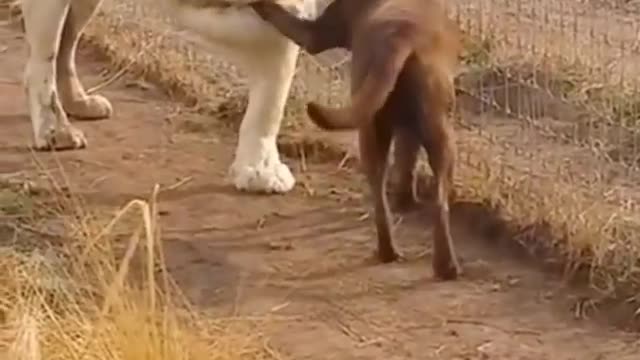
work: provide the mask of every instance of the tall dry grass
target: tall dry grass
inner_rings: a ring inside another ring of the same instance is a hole
[[[61,195],[61,187],[53,185],[47,197],[53,194],[56,217],[48,220],[63,223],[65,231],[57,241],[47,238],[52,234],[42,225],[14,224],[16,228],[29,229],[37,242],[30,249],[18,248],[23,238],[19,237],[12,242],[1,239],[0,255],[0,359],[20,360],[61,359],[130,360],[267,359],[280,358],[259,332],[262,319],[214,318],[197,310],[186,300],[167,272],[163,255],[156,206],[159,187],[155,187],[149,200],[134,199],[106,222],[88,208],[82,207],[82,200],[72,194]],[[29,193],[5,186],[3,190],[15,193],[12,201],[28,201]],[[2,221],[19,218],[0,211]],[[0,204],[0,209],[16,209],[15,204]],[[115,228],[119,234],[129,234],[123,240],[114,235]]]

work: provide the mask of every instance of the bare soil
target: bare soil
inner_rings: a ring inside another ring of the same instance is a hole
[[[270,335],[279,350],[295,359],[635,359],[640,348],[637,336],[581,316],[588,303],[578,291],[569,289],[554,276],[536,270],[504,249],[487,248],[487,242],[472,233],[462,212],[454,213],[455,240],[466,272],[459,282],[434,282],[430,266],[430,230],[428,208],[404,216],[396,231],[397,244],[409,260],[384,266],[373,259],[374,232],[369,219],[364,217],[369,205],[360,193],[362,177],[353,170],[338,169],[337,164],[287,159],[300,183],[292,193],[280,196],[262,196],[237,193],[225,178],[234,152],[236,130],[210,127],[212,119],[183,109],[151,85],[124,77],[101,91],[114,103],[115,115],[111,120],[78,123],[90,139],[88,150],[57,153],[75,189],[92,207],[117,207],[136,197],[147,197],[154,184],[185,183],[160,195],[164,243],[169,269],[191,300],[216,314],[274,314]],[[31,133],[21,81],[26,51],[20,35],[5,28],[0,29],[0,120],[2,124],[0,174],[33,169],[32,156],[26,145]],[[83,48],[78,61],[85,85],[99,84],[110,70]],[[55,167],[54,154],[39,153],[39,159],[49,167]]]

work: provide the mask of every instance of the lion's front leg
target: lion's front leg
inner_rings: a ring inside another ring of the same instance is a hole
[[[24,78],[28,104],[33,130],[35,148],[39,150],[62,149],[76,149],[85,147],[87,143],[84,134],[70,124],[57,95],[55,63],[59,45],[61,29],[71,0],[21,0],[25,34],[29,48],[29,57],[25,69]]]
[[[281,162],[276,142],[284,112],[285,106],[295,71],[299,48],[291,42],[283,38],[279,38],[278,46],[263,48],[265,53],[257,53],[247,54],[246,68],[249,73],[249,103],[240,127],[239,138],[234,161],[230,170],[236,189],[254,192],[277,193],[284,193],[289,191],[295,186],[295,180],[289,168]]]
[[[94,14],[102,0],[72,0],[70,9],[62,30],[59,53],[56,64],[57,76],[57,84],[62,105],[66,113],[78,119],[102,119],[110,117],[112,113],[112,106],[106,98],[100,95],[87,95],[78,77],[75,60],[77,45],[81,33]]]

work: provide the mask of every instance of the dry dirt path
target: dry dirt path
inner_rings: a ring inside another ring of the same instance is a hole
[[[194,302],[217,313],[264,314],[270,312],[279,315],[270,328],[274,344],[292,359],[551,359],[637,359],[640,348],[637,337],[588,321],[574,319],[571,306],[578,300],[555,280],[495,250],[488,250],[457,221],[455,237],[468,274],[458,282],[433,282],[429,262],[429,228],[425,212],[407,216],[397,230],[398,245],[410,259],[403,263],[382,265],[372,261],[373,230],[369,221],[360,217],[366,210],[356,189],[360,177],[351,171],[338,170],[336,164],[307,163],[305,170],[297,161],[289,159],[301,183],[292,193],[282,196],[255,196],[237,193],[224,178],[234,150],[235,132],[225,129],[212,130],[208,118],[184,110],[175,116],[177,105],[153,88],[123,79],[107,87],[104,92],[114,103],[116,114],[111,120],[78,124],[89,136],[89,149],[58,154],[77,191],[94,206],[120,206],[135,196],[147,197],[154,183],[171,184],[188,177],[192,180],[160,196],[166,251],[170,270]],[[0,27],[0,173],[11,173],[32,165],[25,143],[30,131],[21,81],[25,51],[20,35]],[[78,62],[86,85],[97,84],[105,66],[83,51]],[[43,163],[54,164],[51,154],[40,154]]]

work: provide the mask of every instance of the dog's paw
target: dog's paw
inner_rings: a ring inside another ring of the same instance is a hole
[[[442,256],[434,255],[432,266],[433,267],[434,275],[439,279],[446,281],[456,280],[462,272],[460,266],[455,258],[451,256]]]

